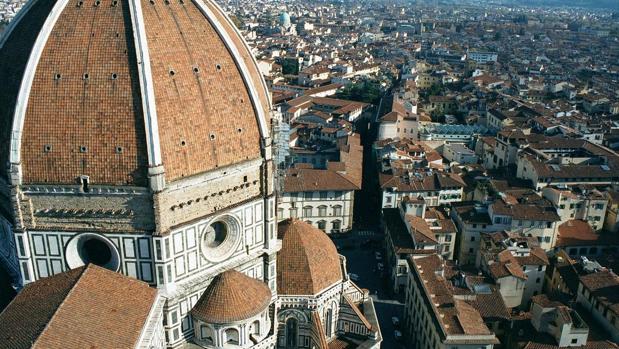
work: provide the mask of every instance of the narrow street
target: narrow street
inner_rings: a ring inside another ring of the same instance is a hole
[[[334,240],[339,252],[347,258],[348,273],[357,274],[358,280],[354,282],[360,287],[368,289],[373,299],[383,337],[382,348],[387,349],[405,349],[405,345],[394,338],[394,331],[399,329],[392,323],[392,318],[397,317],[401,322],[404,306],[402,299],[397,299],[391,294],[387,278],[378,270],[377,263],[385,265],[383,248],[384,244],[384,237],[380,227],[381,205],[381,196],[375,158],[373,152],[373,146],[378,134],[378,120],[384,97],[380,102],[379,107],[372,111],[371,116],[358,121],[355,126],[356,130],[361,136],[364,148],[363,167],[363,183],[362,190],[355,193],[355,230],[346,238]],[[376,257],[376,252],[380,253],[382,257],[379,261]]]
[[[334,241],[340,253],[346,257],[348,272],[359,277],[355,283],[362,288],[368,289],[373,299],[383,337],[382,348],[387,349],[405,349],[404,345],[396,340],[394,336],[394,332],[397,328],[392,324],[392,317],[397,317],[401,322],[404,307],[403,303],[392,297],[389,291],[387,280],[376,267],[378,263],[386,263],[382,259],[378,261],[375,254],[378,251],[384,256],[382,249],[382,234],[378,234],[372,231],[354,231],[348,238],[336,239]]]

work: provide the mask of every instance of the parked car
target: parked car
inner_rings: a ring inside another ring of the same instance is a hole
[[[382,260],[382,254],[380,252],[376,251],[375,254],[375,255],[376,260],[380,260],[378,261]]]
[[[358,275],[353,273],[349,273],[348,275],[351,280],[356,282],[357,281],[359,280],[359,276]]]
[[[394,332],[394,337],[396,341],[400,341],[402,338],[402,333],[400,331],[396,330]]]
[[[383,271],[384,270],[384,266],[383,263],[377,263],[377,268],[379,271]]]
[[[392,322],[395,328],[396,326],[396,329],[399,325],[399,318],[394,316],[394,317],[391,318]]]

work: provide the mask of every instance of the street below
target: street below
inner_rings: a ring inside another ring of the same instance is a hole
[[[340,253],[346,257],[348,274],[355,274],[358,278],[355,282],[358,286],[369,290],[376,310],[383,338],[381,348],[388,349],[402,349],[406,348],[401,342],[397,341],[394,335],[394,330],[400,330],[392,323],[392,317],[397,317],[401,322],[404,307],[403,300],[399,297],[394,297],[390,291],[387,278],[382,271],[378,270],[378,263],[386,265],[385,260],[376,260],[376,251],[384,258],[382,247],[383,236],[373,231],[366,230],[362,231],[353,231],[344,238],[333,239]]]

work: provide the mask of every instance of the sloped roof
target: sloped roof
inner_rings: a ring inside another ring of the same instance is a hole
[[[235,270],[228,270],[216,276],[191,311],[193,316],[205,322],[221,324],[244,320],[259,314],[267,308],[271,300],[271,292],[268,286],[263,282],[257,279],[252,278]]]
[[[26,286],[0,315],[0,346],[5,349],[39,348],[43,349],[92,348],[103,349],[132,348],[136,345],[157,296],[157,290],[140,281],[92,264],[78,268],[46,278],[41,279]]]
[[[278,295],[316,295],[329,287],[342,280],[342,272],[339,255],[331,239],[322,231],[301,220],[289,219],[280,223],[278,227],[278,238],[282,240],[282,248],[277,254],[277,277]]]

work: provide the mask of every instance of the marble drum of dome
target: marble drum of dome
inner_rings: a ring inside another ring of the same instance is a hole
[[[211,262],[219,262],[225,260],[236,250],[241,239],[241,226],[239,221],[234,217],[230,215],[224,215],[212,219],[209,223],[200,233],[200,245],[204,258]]]

